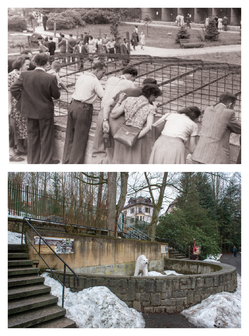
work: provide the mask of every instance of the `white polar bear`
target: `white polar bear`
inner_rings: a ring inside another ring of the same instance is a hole
[[[134,276],[138,276],[140,272],[142,272],[142,276],[148,276],[148,260],[144,255],[140,255],[137,259],[136,263],[135,268]]]

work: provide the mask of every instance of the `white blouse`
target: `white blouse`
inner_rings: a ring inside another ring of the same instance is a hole
[[[164,135],[172,137],[177,137],[181,138],[184,142],[188,141],[190,136],[197,136],[198,134],[198,125],[187,116],[184,114],[172,113],[171,112],[166,119],[166,123],[164,128],[162,132],[162,135]]]

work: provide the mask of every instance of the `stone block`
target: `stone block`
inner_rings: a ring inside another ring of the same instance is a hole
[[[208,277],[207,279],[206,277],[204,283],[206,287],[212,287],[213,285],[213,278],[212,277]]]
[[[116,287],[117,285],[117,280],[115,279],[110,279],[109,282],[109,286]]]
[[[166,309],[166,307],[155,307],[155,313],[165,313]]]
[[[117,281],[117,286],[123,288],[127,289],[128,287],[128,283],[126,279],[121,279]]]
[[[92,279],[90,278],[86,278],[85,283],[85,288],[93,287],[92,286]]]
[[[142,306],[143,307],[147,307],[151,306],[151,305],[150,301],[143,301],[141,302]]]
[[[171,299],[161,300],[161,305],[164,306],[171,306],[176,305],[176,299],[172,299],[174,298]]]
[[[151,297],[152,294],[145,292],[141,293],[140,294],[140,300],[143,301],[150,301]]]
[[[178,291],[174,291],[173,290],[172,297],[177,298],[187,297],[186,296],[188,291],[186,290],[179,290]]]
[[[166,312],[166,313],[173,314],[171,313],[176,313],[177,311],[176,306],[168,306],[165,308]]]
[[[189,290],[187,294],[187,304],[190,304],[194,302],[194,291],[193,290]]]
[[[78,289],[81,290],[83,290],[85,287],[85,278],[79,277],[79,285]]]
[[[136,309],[136,310],[141,312],[142,311],[141,306],[141,302],[139,301],[133,301],[133,308]]]
[[[196,288],[202,288],[204,285],[204,278],[198,277],[196,280]]]
[[[145,280],[143,279],[136,279],[136,288],[138,292],[143,292],[145,287]]]
[[[96,285],[99,286],[104,286],[108,287],[108,279],[104,278],[97,278],[96,281]]]
[[[154,313],[155,312],[155,308],[153,307],[144,307],[144,311],[143,309],[144,313]]]
[[[152,293],[151,296],[151,305],[153,306],[157,306],[161,304],[160,295],[160,293]]]
[[[155,281],[154,279],[152,280],[146,280],[145,282],[145,286],[144,288],[146,292],[154,292],[155,290]]]
[[[179,290],[179,285],[180,281],[177,279],[173,281],[173,286],[172,287],[173,291],[175,291]]]
[[[166,292],[167,288],[166,290],[166,281],[162,280],[156,280],[156,292]]]

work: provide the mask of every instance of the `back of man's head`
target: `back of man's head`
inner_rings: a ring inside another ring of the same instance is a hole
[[[128,66],[123,70],[123,74],[129,74],[134,77],[136,77],[138,73],[137,69],[133,66],[130,65]]]
[[[36,54],[34,58],[34,61],[39,68],[39,66],[41,67],[45,66],[47,63],[49,59],[47,55],[43,53],[38,53],[40,54]]]
[[[149,77],[147,78],[145,78],[142,84],[142,85],[151,84],[156,84],[157,86],[157,80],[153,78]]]
[[[234,104],[237,99],[236,96],[229,92],[224,92],[224,93],[220,95],[219,100],[219,102],[225,104],[223,105],[228,105],[230,103]]]
[[[101,61],[94,63],[93,64],[92,69],[94,70],[98,69],[99,70],[104,70],[102,69],[106,68],[106,64],[103,62],[99,62]]]

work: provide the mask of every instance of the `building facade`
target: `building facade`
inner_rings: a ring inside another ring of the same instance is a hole
[[[241,16],[241,8],[141,8],[141,19],[143,20],[146,15],[149,15],[153,21],[157,21],[174,22],[177,15],[183,15],[185,18],[190,13],[192,22],[197,23],[204,23],[205,19],[209,17],[216,16],[222,18],[227,15],[228,19],[228,25],[236,26],[240,26]]]
[[[124,222],[124,223],[129,224],[134,224],[138,221],[140,222],[144,222],[149,224],[151,221],[153,210],[153,206],[150,198],[145,198],[141,196],[137,197],[139,198],[130,198],[127,205],[123,208]]]

